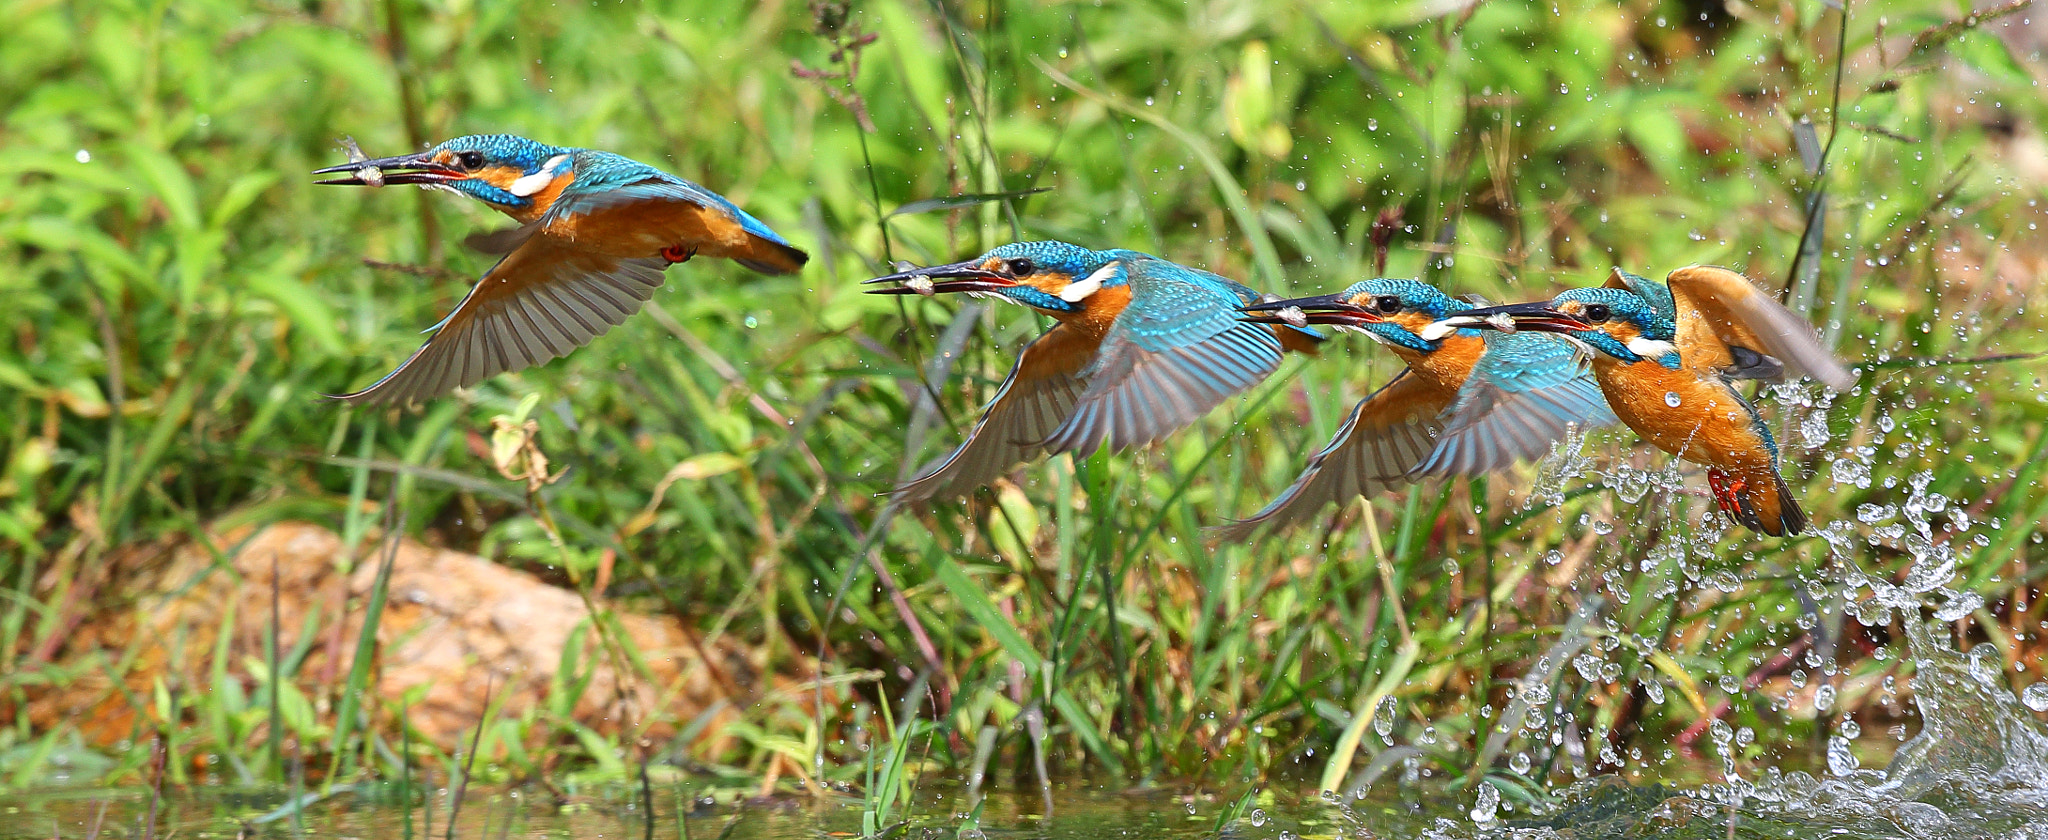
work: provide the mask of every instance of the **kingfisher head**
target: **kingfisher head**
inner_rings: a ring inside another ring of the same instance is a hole
[[[1336,294],[1263,302],[1244,307],[1250,315],[1245,320],[1262,323],[1325,324],[1361,332],[1383,343],[1423,353],[1437,349],[1443,338],[1471,327],[1452,322],[1453,316],[1473,308],[1425,283],[1409,279],[1377,278],[1359,282]]]
[[[1562,334],[1600,353],[1626,364],[1650,360],[1670,369],[1678,369],[1680,361],[1675,341],[1676,327],[1674,320],[1635,292],[1611,287],[1571,289],[1550,300],[1470,310],[1451,320],[1462,326],[1511,330],[1522,329]]]
[[[509,213],[532,210],[537,196],[573,167],[573,151],[516,136],[499,134],[456,137],[417,154],[356,161],[318,170],[314,174],[348,173],[346,177],[317,182],[324,184],[379,186],[385,184],[416,184],[429,188],[450,190],[472,196]]]
[[[1057,241],[1011,243],[997,247],[978,257],[957,263],[908,270],[865,281],[869,283],[893,282],[896,286],[871,290],[875,294],[928,294],[958,292],[978,296],[992,296],[1054,314],[1071,314],[1083,312],[1094,294],[1105,288],[1128,284],[1127,260],[1141,256],[1130,252],[1096,251]]]

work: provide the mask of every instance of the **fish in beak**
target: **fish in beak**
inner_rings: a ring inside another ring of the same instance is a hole
[[[1346,327],[1355,327],[1384,321],[1379,315],[1351,302],[1342,293],[1317,296],[1267,301],[1242,307],[1241,311],[1247,313],[1241,320],[1254,323],[1275,324],[1302,327],[1311,324],[1324,324]]]
[[[1504,332],[1513,332],[1524,329],[1538,332],[1571,333],[1592,329],[1592,325],[1571,315],[1556,309],[1548,300],[1475,309],[1453,315],[1441,322],[1450,326],[1464,328],[1492,329]]]
[[[916,294],[926,296],[942,293],[990,293],[1018,285],[1014,279],[985,269],[979,260],[912,269],[866,280],[863,284],[896,283],[900,285],[867,290],[871,294]]]
[[[429,153],[422,153],[373,159],[354,160],[348,163],[316,170],[313,175],[346,173],[346,177],[317,181],[318,184],[376,186],[403,184],[436,185],[470,178],[468,173],[454,166],[433,161]]]

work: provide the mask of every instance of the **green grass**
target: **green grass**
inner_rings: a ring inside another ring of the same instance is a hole
[[[1884,696],[1848,693],[1832,718],[1795,720],[1744,682],[1787,674],[1843,686],[1900,668],[1896,618],[1859,606],[1873,630],[1844,615],[1940,543],[1958,555],[1957,588],[1984,599],[1957,626],[1999,646],[2020,684],[2039,674],[2041,540],[2042,361],[1922,365],[2042,347],[2039,156],[2041,62],[2022,63],[1955,4],[1851,3],[1839,113],[1833,113],[1840,18],[1817,3],[1751,4],[1736,18],[1694,3],[1490,3],[1441,15],[1424,3],[1066,4],[875,3],[837,15],[795,5],[242,4],[20,4],[0,56],[0,289],[12,312],[0,358],[0,709],[82,676],[51,663],[78,615],[123,610],[94,571],[116,546],[295,517],[332,526],[375,563],[381,522],[585,589],[607,549],[618,556],[609,596],[724,630],[788,663],[824,645],[829,673],[883,672],[816,718],[789,702],[754,707],[731,754],[684,756],[609,740],[556,715],[494,720],[479,736],[487,776],[578,783],[633,778],[644,756],[758,776],[822,752],[827,780],[871,784],[878,827],[918,767],[1030,769],[1041,746],[1052,771],[1139,781],[1344,780],[1401,744],[1432,774],[1518,787],[1573,772],[1551,732],[1624,752],[1617,764],[1657,774],[1680,734],[1725,703],[1738,769],[1807,761],[1849,712],[1883,730]],[[1335,289],[1372,272],[1371,222],[1387,209],[1404,214],[1385,271],[1500,300],[1545,296],[1622,266],[1653,276],[1694,261],[1735,265],[1774,288],[1793,285],[1847,359],[1881,362],[1809,423],[1810,387],[1773,391],[1792,481],[1826,538],[1756,539],[1710,519],[1702,479],[1617,431],[1593,435],[1586,465],[1415,487],[1309,528],[1254,544],[1209,546],[1200,528],[1263,505],[1397,362],[1360,339],[1340,339],[1169,442],[1142,452],[1029,465],[1021,483],[887,519],[875,494],[958,439],[1040,322],[1017,309],[864,296],[856,283],[900,261],[952,261],[1020,236],[1147,250],[1281,293]],[[306,172],[341,160],[341,134],[378,156],[457,134],[489,130],[613,150],[694,179],[730,197],[814,254],[801,276],[768,279],[710,260],[677,268],[652,308],[568,358],[409,414],[355,411],[313,396],[359,388],[408,353],[487,262],[452,243],[501,221],[450,196],[316,187]],[[259,671],[219,666],[212,689],[137,697],[139,757],[0,715],[0,781],[46,784],[62,754],[120,780],[145,778],[152,734],[187,768],[193,755],[226,755],[248,780],[398,778],[416,765],[447,782],[467,758],[403,739],[390,709],[351,706],[371,660],[366,646],[334,685],[291,667],[305,652],[281,644]],[[530,494],[464,445],[525,405],[562,480]],[[916,399],[949,324],[974,327],[924,412]],[[1051,190],[952,209],[894,212],[928,198]],[[1806,119],[1830,153],[1816,178],[1793,141]],[[931,645],[923,650],[868,562],[882,565]],[[1826,214],[1794,272],[1815,191]],[[1855,519],[1862,506],[1905,507],[1872,525]],[[1488,738],[1512,709],[1529,727]],[[584,689],[565,676],[555,709]],[[1515,704],[1539,684],[1552,702]]]

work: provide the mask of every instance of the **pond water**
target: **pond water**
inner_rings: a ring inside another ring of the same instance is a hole
[[[1050,815],[1041,796],[997,792],[976,805],[956,785],[922,784],[909,811],[882,834],[889,838],[1000,840],[1007,837],[1086,838],[1214,838],[1218,840],[1322,840],[1326,838],[1514,838],[1518,840],[1613,838],[1899,838],[2048,840],[2048,730],[2006,686],[1992,658],[1959,654],[1929,625],[1911,624],[1909,644],[1916,667],[1913,698],[1922,720],[1921,731],[1898,748],[1886,770],[1857,767],[1844,743],[1829,751],[1828,767],[1812,773],[1771,768],[1755,779],[1736,776],[1705,784],[1669,785],[1596,777],[1529,802],[1484,782],[1477,791],[1452,789],[1391,774],[1359,799],[1341,801],[1286,789],[1246,791],[1118,791],[1083,785],[1060,786],[1052,792]],[[159,803],[149,790],[66,791],[13,796],[0,807],[0,838],[323,836],[342,837],[600,837],[705,840],[859,837],[864,818],[857,798],[700,803],[686,786],[655,788],[652,826],[636,790],[574,799],[566,806],[544,791],[530,788],[466,796],[450,834],[446,791],[432,797],[433,809],[405,806],[384,787],[327,798],[292,814],[284,792],[207,789],[166,793]]]
[[[1534,802],[1505,796],[1489,782],[1472,792],[1394,778],[1377,784],[1361,799],[1342,801],[1287,791],[1115,791],[1073,784],[1053,790],[1051,814],[1038,795],[994,793],[976,806],[956,787],[926,784],[884,838],[987,840],[1008,838],[1212,838],[1216,840],[1322,840],[1326,838],[1510,838],[1521,840],[1607,838],[2048,838],[2048,730],[2006,686],[1990,658],[1961,655],[1926,625],[1913,625],[1909,641],[1917,669],[1912,700],[1921,715],[1921,732],[1897,749],[1887,769],[1858,768],[1843,745],[1820,772],[1765,770],[1757,780],[1737,776],[1701,786],[1627,782],[1610,775],[1573,785]],[[152,791],[61,791],[12,797],[0,809],[0,838],[239,838],[243,836],[341,836],[345,838],[677,838],[681,840],[749,840],[753,838],[859,838],[863,811],[858,799],[698,802],[684,786],[654,790],[652,826],[634,790],[574,799],[566,806],[537,788],[466,796],[449,833],[449,796],[436,794],[433,810],[407,806],[378,789],[316,801],[293,816],[284,791],[174,790],[155,803]]]

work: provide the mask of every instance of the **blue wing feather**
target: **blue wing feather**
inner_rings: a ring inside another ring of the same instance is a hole
[[[1084,372],[1089,384],[1068,419],[1043,442],[1048,451],[1091,451],[1104,444],[1119,449],[1149,443],[1197,421],[1222,402],[1265,379],[1281,362],[1282,348],[1270,329],[1238,319],[1238,307],[1257,299],[1256,293],[1219,276],[1134,253],[1124,257],[1133,298],[1114,323],[1090,369]]]
[[[1412,475],[1476,475],[1503,469],[1516,461],[1540,458],[1574,425],[1584,429],[1618,422],[1591,375],[1578,360],[1577,351],[1568,343],[1553,336],[1533,333],[1487,333],[1486,349],[1446,414],[1442,433],[1429,457],[1413,468]]]

